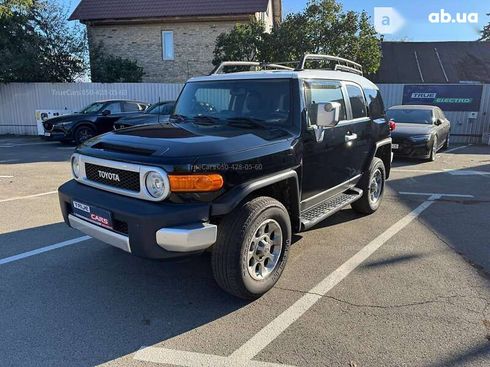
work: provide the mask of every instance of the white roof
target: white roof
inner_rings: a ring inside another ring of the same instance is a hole
[[[341,71],[308,69],[303,71],[275,70],[252,71],[218,74],[214,74],[207,76],[201,76],[192,78],[187,82],[196,82],[221,80],[225,81],[230,80],[269,79],[325,79],[334,80],[351,81],[363,85],[375,86],[373,83],[364,77],[353,73]]]

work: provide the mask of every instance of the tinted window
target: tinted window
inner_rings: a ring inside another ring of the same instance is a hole
[[[164,104],[159,104],[151,106],[147,111],[147,113],[154,114],[168,115],[171,114],[173,109],[174,105],[173,103],[162,103]]]
[[[348,84],[347,87],[347,91],[351,106],[352,111],[353,119],[365,117],[367,116],[366,106],[364,96],[362,90],[358,87],[354,85]]]
[[[428,124],[432,124],[432,110],[404,109],[389,109],[386,114],[388,119],[393,119],[397,123],[409,123]]]
[[[121,107],[121,103],[117,102],[115,103],[108,104],[105,108],[104,106],[104,110],[108,110],[113,114],[121,113],[122,112]]]
[[[226,123],[233,119],[246,119],[259,120],[265,125],[271,124],[282,125],[291,125],[290,112],[291,95],[290,80],[274,79],[265,79],[263,80],[242,80],[198,82],[187,83],[184,88],[177,102],[174,113],[187,118],[195,118],[201,116],[210,117],[218,123]]]
[[[385,116],[384,108],[384,104],[381,95],[380,91],[376,89],[366,89],[364,90],[367,100],[369,117],[374,120],[375,119],[381,118]]]
[[[79,112],[82,114],[86,114],[98,112],[103,107],[103,103],[96,102],[86,107]]]
[[[141,111],[141,110],[140,106],[136,103],[132,103],[126,102],[124,104],[124,111],[127,112],[134,112]]]
[[[339,82],[325,81],[306,81],[305,84],[305,95],[307,108],[310,112],[316,110],[313,107],[315,104],[333,102],[339,102],[341,106],[340,115],[340,120],[345,120],[347,119],[345,103],[340,83]]]

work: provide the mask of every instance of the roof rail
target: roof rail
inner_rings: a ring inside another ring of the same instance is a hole
[[[254,67],[258,70],[288,70],[292,71],[296,69],[282,65],[269,63],[264,63],[248,61],[224,61],[217,67],[212,71],[210,75],[217,74],[223,74],[226,67],[241,66],[249,66]]]
[[[305,54],[302,59],[298,64],[295,70],[300,71],[305,70],[305,66],[307,61],[312,60],[324,60],[334,62],[335,66],[333,70],[350,72],[362,76],[363,74],[362,66],[359,64],[353,61],[335,56],[318,54]]]

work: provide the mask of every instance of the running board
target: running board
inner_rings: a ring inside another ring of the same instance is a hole
[[[362,196],[363,192],[361,189],[353,188],[345,192],[328,199],[306,210],[301,213],[301,221],[302,229],[305,230],[310,228],[332,215],[341,210],[341,209],[357,200]]]

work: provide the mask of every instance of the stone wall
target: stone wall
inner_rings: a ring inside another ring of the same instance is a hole
[[[106,53],[138,61],[138,64],[144,68],[145,75],[143,81],[150,82],[180,83],[193,76],[208,74],[213,68],[212,61],[215,42],[219,34],[230,31],[238,21],[225,21],[187,22],[171,23],[167,22],[142,24],[138,23],[130,24],[87,24],[89,44],[91,49],[102,41]],[[162,31],[173,31],[174,41],[174,60],[163,60],[162,39]]]

